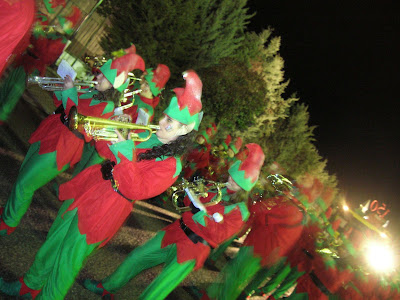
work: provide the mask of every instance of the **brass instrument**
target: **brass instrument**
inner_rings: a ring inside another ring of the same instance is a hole
[[[180,212],[184,212],[192,210],[189,206],[180,206],[178,202],[179,197],[185,195],[189,191],[198,197],[203,197],[203,198],[208,196],[208,192],[212,191],[216,191],[218,195],[211,201],[207,203],[202,203],[205,207],[217,204],[221,201],[222,197],[222,188],[228,184],[226,183],[221,183],[201,178],[197,178],[190,182],[182,178],[182,183],[176,186],[171,186],[168,190],[168,192],[173,194],[171,196],[174,207]]]
[[[75,106],[70,109],[68,118],[69,122],[69,129],[72,130],[85,131],[86,135],[93,137],[94,140],[98,140],[117,141],[119,136],[115,133],[115,129],[142,130],[148,131],[148,135],[144,137],[139,137],[138,133],[131,133],[131,139],[134,141],[141,141],[139,142],[147,141],[155,131],[159,129],[160,127],[156,125],[141,125],[133,123],[129,123],[94,117],[89,116],[85,116],[78,113]]]
[[[61,78],[44,77],[36,76],[29,76],[27,82],[29,84],[37,84],[43,89],[49,91],[60,91],[64,90],[64,80]],[[80,88],[82,86],[90,86],[92,87],[98,83],[97,81],[73,81],[74,85]]]

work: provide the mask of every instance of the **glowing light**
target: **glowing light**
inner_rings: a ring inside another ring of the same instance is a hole
[[[349,209],[349,207],[345,204],[344,203],[343,208],[344,211],[348,211]]]
[[[387,238],[389,237],[385,234],[387,233],[381,232],[380,235],[382,238]]]
[[[366,255],[369,265],[379,272],[387,272],[392,270],[395,268],[394,263],[395,265],[394,255],[392,251],[389,246],[378,241],[370,241],[366,247]]]

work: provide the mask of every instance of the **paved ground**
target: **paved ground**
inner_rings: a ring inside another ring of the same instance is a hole
[[[36,252],[44,241],[49,228],[57,213],[60,203],[55,195],[54,186],[66,181],[70,177],[69,173],[64,173],[46,186],[36,192],[30,208],[17,229],[12,235],[0,238],[0,276],[8,281],[16,280],[25,273],[33,261]],[[42,119],[54,109],[51,99],[48,94],[37,87],[32,85],[17,105],[7,124],[0,127],[0,206],[5,203],[15,180],[24,156],[29,146],[27,142],[31,133],[35,130]],[[85,267],[81,272],[65,299],[98,299],[100,298],[87,291],[78,283],[85,278],[101,279],[111,273],[124,259],[130,251],[150,238],[159,230],[171,222],[175,218],[153,210],[154,206],[149,208],[142,205],[137,207],[124,226],[112,241],[89,258]],[[218,268],[208,266],[191,274],[166,299],[197,299],[191,287],[196,286],[200,289],[204,288],[214,279],[218,272]],[[157,275],[161,271],[161,266],[144,272],[124,287],[117,295],[117,299],[136,299],[144,289]],[[226,258],[222,258],[215,264],[220,268],[224,263]],[[0,299],[11,299],[4,295],[0,293]],[[168,205],[167,209],[173,213],[173,208]]]

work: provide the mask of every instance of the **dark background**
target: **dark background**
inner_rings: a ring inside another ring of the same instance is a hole
[[[274,34],[282,37],[280,54],[285,61],[285,78],[290,80],[287,96],[295,91],[301,102],[308,104],[310,115],[310,125],[318,125],[315,131],[316,145],[321,156],[328,160],[328,173],[337,175],[340,189],[344,192],[354,208],[369,199],[386,203],[391,212],[386,216],[390,221],[389,230],[396,233],[400,230],[399,212],[400,208],[397,190],[397,186],[400,181],[399,150],[399,125],[400,103],[397,91],[400,48],[399,43],[399,22],[398,9],[389,1],[375,1],[371,3],[341,3],[330,6],[325,2],[317,1],[249,0],[250,12],[257,12],[247,29],[258,32],[270,26],[274,28]]]

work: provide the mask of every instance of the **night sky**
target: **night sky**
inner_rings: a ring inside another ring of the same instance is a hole
[[[400,202],[398,194],[400,179],[400,132],[400,97],[396,88],[399,84],[400,26],[398,11],[390,2],[374,0],[374,4],[337,3],[329,8],[324,1],[298,1],[270,0],[249,0],[248,5],[252,12],[258,12],[247,29],[258,32],[269,25],[275,29],[274,34],[282,37],[281,55],[285,61],[285,78],[290,80],[287,96],[296,91],[301,102],[308,104],[311,119],[309,124],[318,126],[314,132],[317,140],[316,145],[322,157],[328,159],[328,172],[337,175],[340,188],[355,207],[369,199],[376,199],[387,204],[391,211],[388,216],[391,222],[388,229],[392,232],[400,232]]]

